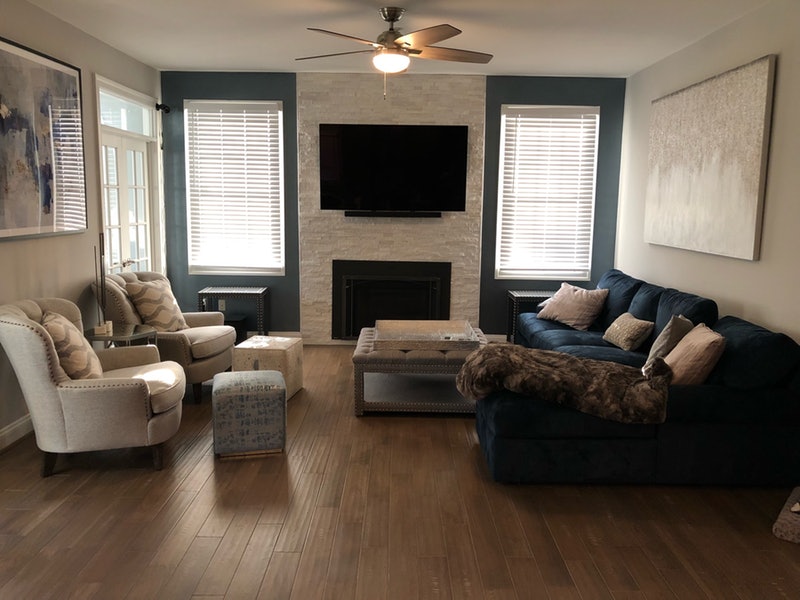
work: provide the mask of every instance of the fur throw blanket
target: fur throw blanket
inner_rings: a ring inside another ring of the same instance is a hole
[[[591,415],[623,423],[653,424],[663,422],[666,417],[667,390],[673,373],[662,359],[658,359],[646,378],[638,368],[616,363],[572,356],[562,352],[532,349],[509,343],[491,343],[473,352],[467,358],[456,379],[457,388],[464,397],[477,401],[496,391],[507,390],[570,407]]]

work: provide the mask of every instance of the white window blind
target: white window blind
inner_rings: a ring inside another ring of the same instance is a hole
[[[86,228],[86,202],[83,139],[81,113],[76,99],[66,99],[60,102],[55,99],[50,107],[51,115],[53,150],[53,182],[52,193],[55,200],[54,231],[74,231]]]
[[[501,140],[499,174],[497,240],[495,277],[499,279],[557,279],[588,280],[590,276],[593,232],[598,135],[599,129],[599,107],[573,106],[525,106],[503,105],[501,109]]]
[[[284,208],[282,102],[251,102],[188,100],[184,102],[186,146],[187,206],[189,273],[235,273],[284,275]]]

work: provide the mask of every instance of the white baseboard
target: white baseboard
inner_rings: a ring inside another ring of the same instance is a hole
[[[33,431],[32,423],[29,415],[27,415],[0,429],[0,450],[7,448]]]

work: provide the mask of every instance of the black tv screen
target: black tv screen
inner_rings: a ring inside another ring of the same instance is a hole
[[[466,182],[468,147],[468,125],[381,125],[359,124],[319,124],[321,209],[371,213],[436,213],[446,211],[464,211],[466,202]]]

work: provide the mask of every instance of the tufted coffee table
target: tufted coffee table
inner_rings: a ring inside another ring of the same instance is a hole
[[[472,329],[466,321],[377,321],[375,327],[361,330],[353,356],[355,414],[359,416],[372,411],[396,412],[475,413],[475,404],[458,393],[455,386],[455,377],[469,354],[480,345],[486,344],[486,339],[481,329]]]

